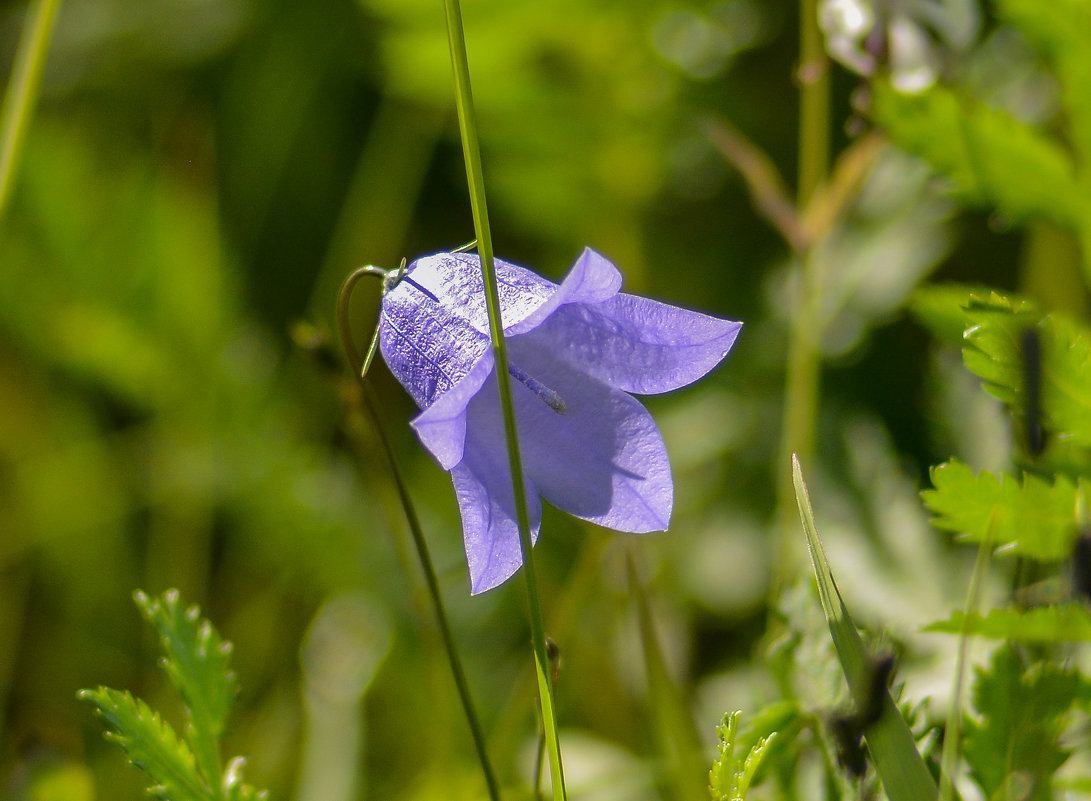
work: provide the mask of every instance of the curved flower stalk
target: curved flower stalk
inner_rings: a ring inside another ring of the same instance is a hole
[[[621,276],[616,267],[595,251],[586,248],[560,286],[518,266],[495,260],[519,436],[526,473],[526,494],[534,540],[541,521],[540,497],[574,516],[620,531],[647,532],[667,529],[673,502],[673,484],[663,439],[647,410],[628,393],[655,394],[685,386],[706,374],[726,356],[742,325],[620,292]],[[387,274],[379,326],[380,348],[387,365],[423,411],[411,422],[423,444],[452,476],[460,509],[473,595],[495,587],[516,573],[522,561],[510,470],[507,462],[479,255],[441,252]]]

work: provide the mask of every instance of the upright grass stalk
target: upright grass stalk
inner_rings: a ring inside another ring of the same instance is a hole
[[[33,0],[28,11],[16,54],[11,76],[0,112],[0,221],[2,221],[14,184],[14,178],[24,139],[35,107],[42,74],[61,0]]]
[[[781,574],[773,577],[773,592],[789,578],[797,563],[795,541],[794,489],[790,464],[794,454],[805,467],[810,465],[814,444],[819,389],[820,355],[818,336],[818,312],[821,300],[821,284],[812,241],[807,240],[794,247],[793,257],[795,274],[786,373],[786,381],[777,477],[777,504],[779,527],[779,558],[775,561]],[[817,0],[800,0],[800,54],[798,70],[800,89],[800,107],[798,148],[797,213],[802,216],[827,180],[829,168],[829,64],[818,25]]]
[[[961,737],[962,703],[970,637],[969,630],[973,616],[977,609],[981,590],[992,552],[993,533],[996,513],[994,509],[986,528],[986,535],[980,542],[967,592],[956,660],[954,682],[948,709],[948,717],[942,745],[938,801],[951,801],[955,797],[954,776],[958,761]]]
[[[349,276],[344,283],[338,297],[337,320],[341,341],[357,381],[366,410],[372,421],[394,482],[426,581],[427,588],[456,685],[489,793],[490,801],[500,801],[501,797],[498,782],[488,757],[484,733],[475,709],[467,680],[456,646],[434,568],[421,526],[393,448],[379,414],[379,405],[372,389],[361,373],[363,358],[355,345],[349,320],[349,302],[353,288],[360,278],[373,268],[361,268]]]
[[[476,235],[481,262],[499,396],[513,485],[514,501],[522,555],[542,722],[549,756],[554,801],[563,801],[566,797],[545,635],[544,619],[534,564],[529,519],[510,381],[506,366],[508,362],[493,261],[493,251],[487,209],[479,143],[459,0],[444,0],[448,36],[454,77],[456,105]]]
[[[807,542],[820,602],[830,631],[835,650],[858,710],[877,703],[878,717],[862,730],[887,795],[891,801],[929,801],[936,798],[937,790],[935,783],[916,747],[913,736],[885,685],[875,688],[872,684],[872,660],[843,601],[814,521],[814,516],[799,460],[792,456],[792,476],[798,511]],[[879,698],[868,697],[877,690]]]

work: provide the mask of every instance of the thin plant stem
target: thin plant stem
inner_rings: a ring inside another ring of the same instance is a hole
[[[403,475],[379,413],[380,405],[371,386],[362,375],[362,358],[354,343],[348,313],[352,289],[362,276],[374,273],[374,268],[361,268],[347,278],[338,296],[337,319],[341,341],[360,389],[364,405],[376,431],[400,500],[424,576],[428,592],[461,702],[471,731],[471,735],[488,790],[490,801],[501,801],[499,785],[487,754],[484,732],[477,715],[461,660],[457,650],[429,550]]]
[[[800,125],[798,145],[798,199],[800,209],[805,209],[821,186],[825,183],[829,169],[830,90],[829,60],[824,48],[818,21],[817,0],[800,0],[800,55],[798,73],[800,88]]]
[[[991,557],[995,511],[989,520],[985,536],[980,543],[967,592],[956,660],[955,673],[942,749],[938,799],[942,801],[951,801],[955,796],[953,779],[958,760],[961,734],[961,711],[970,636],[969,631],[971,617],[977,608],[984,577]]]
[[[777,476],[777,503],[779,527],[779,557],[776,561],[779,574],[773,577],[772,590],[774,595],[801,562],[796,556],[795,500],[791,469],[792,454],[796,455],[804,468],[809,465],[813,455],[819,391],[820,357],[818,323],[821,295],[818,258],[810,241],[803,241],[792,250],[795,276],[786,370],[786,380]],[[798,73],[800,88],[800,124],[798,148],[797,212],[802,216],[827,180],[829,169],[829,64],[818,25],[817,0],[800,0],[800,55]]]
[[[461,12],[458,0],[444,0],[448,36],[454,78],[456,107],[466,167],[469,192],[482,270],[499,394],[513,486],[514,501],[521,548],[542,721],[549,755],[554,801],[566,799],[561,755],[545,637],[544,617],[537,583],[524,482],[510,381],[506,366],[508,362],[493,261],[493,250],[487,209],[481,158]]]
[[[11,76],[0,113],[0,220],[2,220],[13,189],[17,165],[39,92],[40,82],[61,0],[34,0],[30,6],[19,43]]]

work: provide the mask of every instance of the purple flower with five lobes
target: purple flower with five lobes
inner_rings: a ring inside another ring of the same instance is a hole
[[[618,291],[623,280],[615,265],[588,247],[559,286],[509,262],[494,260],[506,340],[532,536],[536,540],[541,518],[541,498],[575,516],[621,532],[666,531],[673,504],[673,482],[664,442],[649,412],[628,393],[653,394],[671,391],[703,377],[727,355],[742,325]],[[411,423],[424,446],[452,476],[460,511],[473,595],[500,585],[517,571],[522,561],[479,255],[442,252],[420,259],[386,277],[379,328],[381,352],[388,366],[423,411]]]

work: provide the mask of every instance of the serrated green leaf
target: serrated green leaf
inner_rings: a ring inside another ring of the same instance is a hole
[[[134,765],[143,770],[151,781],[149,792],[163,801],[210,801],[216,797],[198,772],[194,755],[187,745],[159,715],[139,699],[126,692],[101,687],[95,690],[80,691],[79,697],[92,703],[111,728],[108,738],[120,745]]]
[[[1091,641],[1091,611],[1077,603],[1027,609],[1006,608],[991,610],[984,616],[974,612],[967,621],[962,611],[956,611],[950,619],[929,624],[924,631],[961,635],[964,626],[967,634],[991,638],[1026,642],[1055,643]]]
[[[986,288],[953,284],[923,286],[914,291],[907,304],[910,311],[929,332],[940,341],[955,348],[961,348],[964,343],[964,333],[967,326],[966,311],[965,307],[973,296],[987,296],[990,291]]]
[[[1059,561],[1070,557],[1076,536],[1076,487],[1064,477],[1058,477],[1053,484],[1027,473],[1022,483],[1006,473],[999,479],[984,470],[979,476],[956,459],[932,468],[931,476],[934,489],[921,492],[924,503],[936,516],[931,522],[938,528],[955,532],[970,541],[979,542],[987,536],[1005,554],[1025,556],[1040,561]]]
[[[748,794],[750,787],[754,784],[766,757],[772,749],[778,738],[778,732],[773,732],[758,741],[749,751],[740,769],[736,770],[737,778],[737,789],[739,798],[745,800]]]
[[[236,676],[229,668],[230,644],[224,642],[209,621],[201,617],[197,606],[183,606],[177,590],[168,590],[159,598],[152,598],[139,591],[133,597],[145,617],[158,631],[165,654],[163,665],[170,679],[185,703],[189,719],[186,734],[196,755],[199,768],[212,782],[220,775],[218,743],[237,693]]]
[[[716,728],[718,737],[717,756],[709,773],[709,791],[713,801],[744,801],[764,760],[777,736],[776,731],[762,737],[748,750],[738,749],[737,733],[740,710],[725,715],[722,724]]]
[[[1024,337],[1033,330],[1040,344],[1040,377],[1037,404],[1040,411],[1040,423],[1055,441],[1059,451],[1091,448],[1091,329],[1062,315],[1042,316],[1033,305],[1024,301],[1012,301],[993,292],[988,298],[972,295],[965,308],[964,361],[968,369],[980,377],[988,391],[1009,406],[1021,425],[1028,406]]]
[[[1048,801],[1052,798],[1051,787],[1053,773],[1066,761],[1070,752],[1060,747],[1058,740],[1065,728],[1067,713],[1086,681],[1076,672],[1042,662],[1025,671],[1018,655],[1010,648],[1001,648],[994,655],[988,669],[977,668],[972,704],[982,717],[980,721],[971,720],[966,723],[963,753],[972,775],[988,799],[1015,779],[1030,789],[1027,801]]]
[[[1043,349],[1043,378],[1042,401],[1046,424],[1080,446],[1091,447],[1091,329],[1061,316],[1050,316],[1044,321],[1042,327]]]
[[[725,714],[722,724],[716,727],[716,731],[718,738],[717,755],[709,772],[709,790],[713,801],[732,801],[732,792],[734,788],[735,768],[734,752],[738,721],[741,714],[737,709],[734,713]]]
[[[1022,338],[1025,332],[1035,327],[1041,320],[1040,311],[1030,303],[1022,300],[1013,301],[992,292],[986,299],[973,294],[964,310],[965,320],[963,359],[968,369],[982,379],[987,390],[1020,414],[1025,410],[1024,365]]]
[[[266,791],[259,791],[242,780],[242,771],[246,761],[243,757],[236,757],[230,761],[224,772],[223,786],[225,801],[263,801],[268,795]]]
[[[928,161],[936,171],[952,179],[960,195],[968,201],[995,208],[1013,219],[1046,218],[1074,230],[1081,230],[1088,216],[1088,202],[1077,181],[1072,160],[1056,142],[1010,116],[939,85],[913,96],[896,91],[888,82],[873,82],[874,117],[898,146]]]

